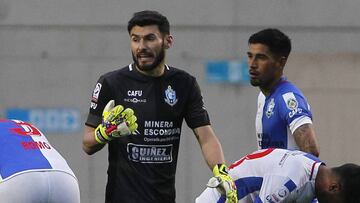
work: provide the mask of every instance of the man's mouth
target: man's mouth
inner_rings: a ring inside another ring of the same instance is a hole
[[[138,56],[136,57],[141,58],[153,58],[153,54],[149,53],[140,53],[136,55]]]
[[[253,71],[249,71],[249,74],[251,78],[257,78],[259,74],[258,72]]]
[[[148,61],[153,60],[153,55],[149,54],[138,54],[137,57],[138,60],[144,62]]]

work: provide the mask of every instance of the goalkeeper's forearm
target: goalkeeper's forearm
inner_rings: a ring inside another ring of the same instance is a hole
[[[223,151],[220,143],[218,139],[212,129],[210,125],[199,127],[193,130],[195,134],[198,139],[204,157],[210,169],[212,170],[214,166],[221,163],[225,163],[225,161]]]
[[[83,150],[89,155],[91,155],[102,149],[104,146],[104,144],[99,144],[95,139],[94,134],[95,128],[89,127],[90,126],[85,126],[85,128],[83,138],[83,142],[82,147],[83,145]]]

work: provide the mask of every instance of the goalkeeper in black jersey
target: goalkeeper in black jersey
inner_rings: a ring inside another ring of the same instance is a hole
[[[171,47],[173,40],[167,18],[156,11],[141,11],[134,14],[128,23],[128,31],[130,36],[131,48],[134,63],[117,70],[105,74],[100,77],[93,92],[83,140],[83,148],[86,153],[94,154],[108,144],[108,179],[106,189],[106,202],[127,203],[175,203],[175,176],[182,123],[184,119],[188,125],[193,131],[200,145],[204,158],[216,177],[232,186],[226,192],[229,202],[235,202],[236,198],[235,186],[227,171],[221,146],[211,127],[209,117],[204,105],[199,87],[195,78],[184,71],[165,64],[165,51]]]

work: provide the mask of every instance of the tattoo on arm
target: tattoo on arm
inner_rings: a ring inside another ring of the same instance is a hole
[[[303,151],[310,153],[316,156],[319,156],[319,152],[316,139],[314,130],[313,129],[312,124],[305,124],[297,128],[293,134],[295,140],[297,145],[298,145],[300,150]]]

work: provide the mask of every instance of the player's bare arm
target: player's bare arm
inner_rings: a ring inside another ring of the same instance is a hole
[[[300,150],[305,152],[310,153],[318,157],[319,155],[319,150],[315,136],[315,132],[313,128],[312,124],[308,123],[310,124],[306,124],[302,125],[295,130],[293,134],[296,144],[298,145]]]
[[[98,143],[95,139],[94,134],[95,128],[89,127],[90,126],[85,126],[83,138],[83,149],[87,154],[91,155],[102,149],[105,145],[101,144]]]
[[[210,125],[200,127],[196,128],[193,130],[196,137],[199,143],[204,157],[207,163],[211,170],[217,164],[221,163],[225,163],[225,159],[223,153],[223,151],[221,145],[212,128]]]

